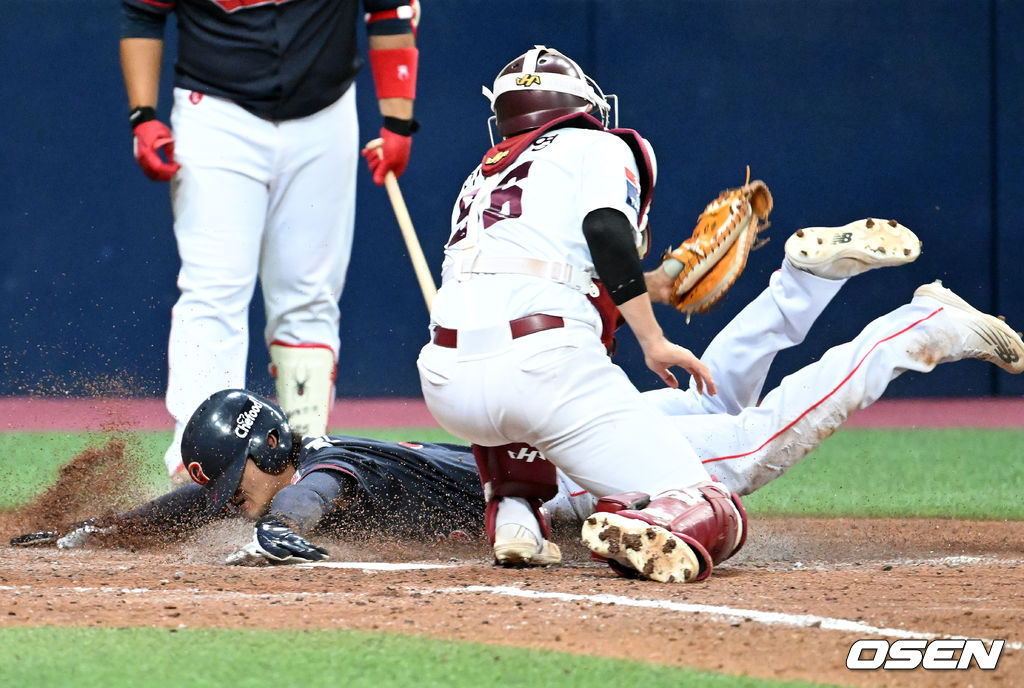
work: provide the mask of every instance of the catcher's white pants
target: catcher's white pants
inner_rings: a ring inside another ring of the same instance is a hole
[[[610,361],[594,327],[568,318],[565,327],[539,332],[512,340],[508,326],[459,332],[457,350],[428,344],[422,349],[418,362],[425,402],[440,425],[453,434],[480,445],[497,446],[513,442],[528,442],[581,486],[599,496],[627,490],[639,490],[653,494],[673,488],[684,488],[710,479],[690,447],[677,419],[669,418],[647,402],[622,371]]]
[[[358,140],[354,86],[339,101],[309,117],[276,123],[261,119],[228,101],[210,96],[196,97],[186,90],[175,89],[171,122],[176,141],[175,158],[182,166],[171,183],[175,235],[182,265],[177,281],[181,294],[172,311],[166,405],[176,422],[176,436],[164,459],[171,472],[180,464],[180,435],[193,411],[211,392],[230,387],[244,387],[249,338],[248,307],[259,276],[266,312],[265,342],[326,345],[337,355],[339,340],[339,301],[347,269],[353,236]]]

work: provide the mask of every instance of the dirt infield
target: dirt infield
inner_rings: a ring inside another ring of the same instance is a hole
[[[492,567],[483,543],[370,542],[359,544],[327,543],[335,562],[417,562],[439,567],[419,570],[383,570],[369,563],[352,568],[292,567],[237,568],[220,564],[222,558],[249,538],[249,527],[237,522],[211,526],[182,542],[134,551],[103,549],[68,550],[0,548],[0,627],[40,625],[327,629],[367,629],[659,662],[761,677],[811,680],[854,686],[1024,686],[1024,585],[1024,523],[861,520],[753,520],[748,545],[705,583],[682,586],[620,579],[604,566],[590,561],[571,530],[558,533],[567,555],[564,566],[541,570],[509,570]],[[866,672],[845,669],[845,659],[853,640],[870,637],[892,639],[921,635],[1007,640],[997,670]],[[0,517],[0,538],[4,544],[13,533],[11,520]]]

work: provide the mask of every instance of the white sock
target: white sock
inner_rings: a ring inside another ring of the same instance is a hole
[[[537,519],[532,509],[524,498],[514,497],[503,497],[498,505],[495,518],[495,529],[496,535],[503,526],[509,526],[513,525],[525,528],[531,532],[539,543],[543,543],[544,539]]]

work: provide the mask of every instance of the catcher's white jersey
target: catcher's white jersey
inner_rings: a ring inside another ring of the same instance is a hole
[[[567,267],[580,281],[579,287],[586,288],[586,277],[594,274],[593,260],[581,230],[583,218],[592,210],[609,207],[621,211],[633,226],[639,246],[640,232],[636,229],[640,199],[637,164],[628,146],[615,135],[591,129],[564,128],[545,133],[505,168],[487,177],[479,166],[464,183],[452,213],[452,231],[445,249],[441,290],[431,312],[435,322],[449,328],[476,328],[504,323],[530,313],[546,313],[597,324],[597,313],[579,288],[566,289],[565,284],[548,278],[500,275],[475,275],[471,288],[463,288],[468,271],[489,271],[487,260],[497,258],[529,259]]]
[[[621,211],[633,226],[639,246],[641,237],[637,227],[640,199],[637,164],[629,147],[615,135],[595,130],[567,128],[546,132],[500,171],[486,177],[478,167],[465,183],[452,216],[452,233],[447,243],[442,284],[432,309],[433,325],[457,331],[457,343],[430,343],[422,350],[418,363],[425,400],[438,422],[454,434],[485,447],[523,441],[534,446],[579,484],[597,496],[632,489],[655,493],[708,481],[709,477],[674,422],[645,401],[620,368],[611,363],[601,339],[600,316],[585,294],[593,288],[594,265],[582,229],[583,218],[594,209],[611,208]],[[536,313],[564,317],[564,326],[512,338],[510,321]]]

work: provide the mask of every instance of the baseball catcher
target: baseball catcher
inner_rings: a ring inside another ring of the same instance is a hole
[[[723,297],[745,268],[749,252],[768,240],[758,241],[758,235],[770,226],[767,220],[773,206],[772,196],[766,184],[762,180],[749,181],[749,166],[746,181],[743,186],[722,191],[717,198],[707,205],[700,215],[692,236],[663,255],[662,269],[675,280],[669,299],[672,305],[687,316],[687,322],[691,315],[706,313]]]

